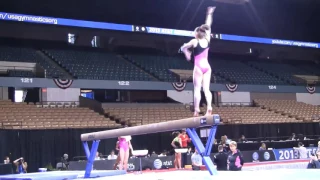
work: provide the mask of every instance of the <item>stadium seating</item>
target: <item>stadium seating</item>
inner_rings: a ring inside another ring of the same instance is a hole
[[[116,108],[110,107],[105,107],[104,110],[107,115],[111,118],[123,124],[132,125],[137,125],[154,123],[193,117],[192,116],[192,112],[187,108],[179,104],[175,106],[166,107],[162,106],[152,105],[148,107],[140,107],[139,104],[132,104],[132,107],[120,107]],[[224,123],[239,124],[249,124],[284,123],[300,123],[304,121],[302,120],[291,117],[263,109],[260,107],[214,107],[212,112],[219,114]],[[201,112],[205,112],[205,108],[201,108]]]
[[[298,68],[288,64],[284,64],[269,62],[256,62],[252,61],[248,63],[250,65],[268,73],[273,76],[275,76],[279,78],[283,81],[287,82],[288,84],[295,85],[306,85],[306,81],[302,79],[292,76],[295,75],[311,75],[313,74],[301,68]]]
[[[294,100],[273,100],[259,99],[254,100],[254,101],[257,105],[270,111],[300,120],[307,121],[305,122],[315,121],[319,121],[320,109],[320,107],[307,104],[302,102],[298,102]]]
[[[302,120],[298,120],[294,118],[290,118],[290,117],[275,113],[275,112],[268,111],[259,107],[215,107],[214,109],[213,107],[213,112],[219,114],[224,123],[239,124],[260,124],[281,123],[297,123],[302,122]]]
[[[285,82],[275,77],[253,68],[239,61],[231,60],[212,59],[210,63],[214,72],[218,75],[234,83],[239,84],[265,84],[269,85],[272,84],[277,85],[282,84],[286,84]]]
[[[35,77],[35,75],[32,71],[22,70],[8,70],[8,75],[11,77]]]
[[[164,122],[172,120],[176,120],[186,118],[192,117],[192,113],[188,110],[182,105],[178,104],[175,106],[166,107],[153,105],[149,107],[142,107],[138,105],[140,104],[133,104],[132,107],[116,108],[104,108],[105,113],[112,119],[118,121],[122,124],[133,125],[150,124],[151,123]]]
[[[35,49],[29,48],[12,47],[8,47],[0,46],[0,61],[22,62],[28,62],[37,63],[41,66],[46,70],[46,77],[50,78],[51,77],[63,77],[64,75],[61,71],[54,66],[49,63],[39,55],[37,54]],[[22,73],[12,73],[9,75],[21,77]],[[32,75],[29,73],[25,75]]]
[[[74,77],[81,79],[111,80],[127,80],[146,81],[151,80],[152,77],[140,69],[113,54],[109,53],[93,52],[81,51],[65,50],[61,50],[50,49],[43,51],[48,55],[64,68],[70,72]]]
[[[142,55],[133,54],[129,55],[126,55],[125,58],[129,60],[138,66],[142,68],[148,72],[162,81],[173,82],[178,82],[180,81],[179,77],[170,71],[169,69],[178,69],[189,70],[193,70],[193,64],[188,62],[184,59],[180,57],[157,56],[155,55]],[[216,76],[213,72],[211,80],[212,82],[221,83],[225,83],[228,81],[218,76]]]
[[[80,108],[75,106],[70,103],[52,103],[41,105],[40,104],[36,105],[32,104],[32,105],[24,103],[13,103],[10,101],[0,100],[0,127],[6,129],[54,129],[77,128],[115,128],[120,127],[120,125],[91,110],[87,108]]]

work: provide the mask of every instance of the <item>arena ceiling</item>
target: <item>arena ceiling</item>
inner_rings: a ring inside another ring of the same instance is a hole
[[[109,22],[125,24],[146,25],[156,27],[173,28],[191,30],[204,22],[206,6],[218,6],[214,16],[213,31],[219,33],[265,37],[307,41],[313,41],[320,42],[320,27],[318,24],[320,21],[320,13],[316,10],[320,9],[320,0],[251,0],[251,3],[244,5],[233,5],[222,3],[218,3],[211,0],[90,0],[57,0],[53,1],[33,0],[4,0],[0,2],[0,11],[27,14],[57,17],[86,20]]]

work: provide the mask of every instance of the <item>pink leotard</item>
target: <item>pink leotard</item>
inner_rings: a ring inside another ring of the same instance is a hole
[[[124,149],[122,150],[127,151],[129,148],[129,143],[128,142],[130,139],[126,137],[119,137],[119,149]]]
[[[211,68],[209,63],[208,60],[208,56],[209,46],[210,46],[208,42],[208,46],[204,48],[200,45],[199,41],[198,39],[198,43],[196,47],[194,47],[194,60],[195,66],[196,66],[201,69],[202,73],[204,74]]]

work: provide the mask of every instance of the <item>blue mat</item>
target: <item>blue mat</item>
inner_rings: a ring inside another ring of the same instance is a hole
[[[36,173],[18,174],[10,175],[0,176],[0,180],[70,180],[84,177],[84,171],[54,171],[50,172],[42,172]],[[91,178],[95,178],[102,177],[120,175],[126,174],[126,171],[112,170],[108,171],[106,170],[95,170],[91,172]]]

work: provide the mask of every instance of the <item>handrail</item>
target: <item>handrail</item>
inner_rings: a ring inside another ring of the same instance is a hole
[[[236,107],[243,106],[252,106],[253,104],[253,102],[218,102],[218,107],[225,106],[233,107],[238,106]]]

